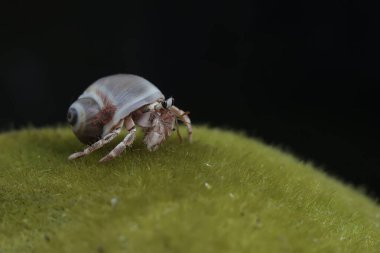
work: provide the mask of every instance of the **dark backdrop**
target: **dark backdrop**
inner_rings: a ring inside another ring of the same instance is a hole
[[[367,188],[371,194],[380,196],[379,146],[378,99],[380,41],[378,8],[360,1],[262,1],[243,1],[188,3],[184,1],[154,3],[130,1],[120,5],[108,2],[70,5],[56,2],[37,4],[33,1],[11,1],[1,3],[0,72],[1,113],[0,126],[3,130],[22,127],[30,123],[36,126],[52,125],[65,121],[66,109],[90,83],[103,76],[116,73],[132,73],[140,75],[155,83],[167,96],[174,96],[179,107],[190,111],[194,122],[243,130],[272,144],[279,145],[305,159],[310,160],[344,180]]]

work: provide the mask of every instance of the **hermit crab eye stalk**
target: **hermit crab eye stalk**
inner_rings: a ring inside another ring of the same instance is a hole
[[[167,109],[168,108],[169,108],[174,105],[174,98],[170,97],[170,98],[163,102],[162,103],[163,108]]]

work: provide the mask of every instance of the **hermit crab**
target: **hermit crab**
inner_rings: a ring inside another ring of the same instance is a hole
[[[127,74],[118,74],[105,77],[98,80],[91,84],[68,109],[67,119],[76,137],[83,143],[90,145],[82,151],[74,153],[68,157],[69,161],[89,154],[107,144],[119,134],[124,125],[128,131],[126,137],[107,155],[102,158],[100,162],[109,161],[122,153],[127,147],[131,146],[135,138],[136,132],[136,125],[140,126],[145,133],[144,142],[150,151],[156,150],[163,141],[177,128],[177,132],[181,141],[178,129],[178,119],[182,121],[187,127],[189,143],[192,139],[192,128],[190,119],[187,112],[185,112],[173,105],[174,99],[170,98],[166,100],[164,96],[158,88],[144,78],[135,75]]]

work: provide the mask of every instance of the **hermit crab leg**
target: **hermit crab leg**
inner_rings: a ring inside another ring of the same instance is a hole
[[[115,129],[106,135],[101,139],[94,143],[93,144],[82,151],[71,154],[68,158],[70,160],[76,159],[89,154],[96,150],[100,148],[114,139],[120,132],[124,122],[124,120],[121,120],[117,126],[116,125]]]
[[[136,132],[136,128],[131,116],[125,119],[125,125],[129,132],[122,142],[121,142],[107,155],[102,158],[99,162],[105,162],[111,160],[119,155],[125,150],[127,146],[131,146],[135,138]]]
[[[178,138],[179,138],[179,142],[182,143],[182,137],[180,133],[179,128],[178,120],[176,117],[175,122],[175,126]]]
[[[190,144],[192,141],[192,127],[190,119],[187,115],[188,113],[185,112],[175,106],[172,106],[168,108],[168,109],[175,114],[178,118],[179,119],[186,125],[188,133],[188,137]]]

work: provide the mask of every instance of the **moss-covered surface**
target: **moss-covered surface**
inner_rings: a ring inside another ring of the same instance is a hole
[[[180,145],[174,136],[154,153],[145,149],[139,136],[132,149],[125,152],[122,157],[105,164],[99,164],[98,160],[116,145],[117,140],[106,147],[85,158],[71,162],[66,159],[69,154],[82,148],[69,129],[65,128],[17,131],[0,135],[0,252],[232,252],[380,252],[380,208],[372,201],[360,193],[327,176],[314,168],[279,150],[243,136],[224,131],[196,127],[194,133],[194,143],[190,145],[185,142]]]

